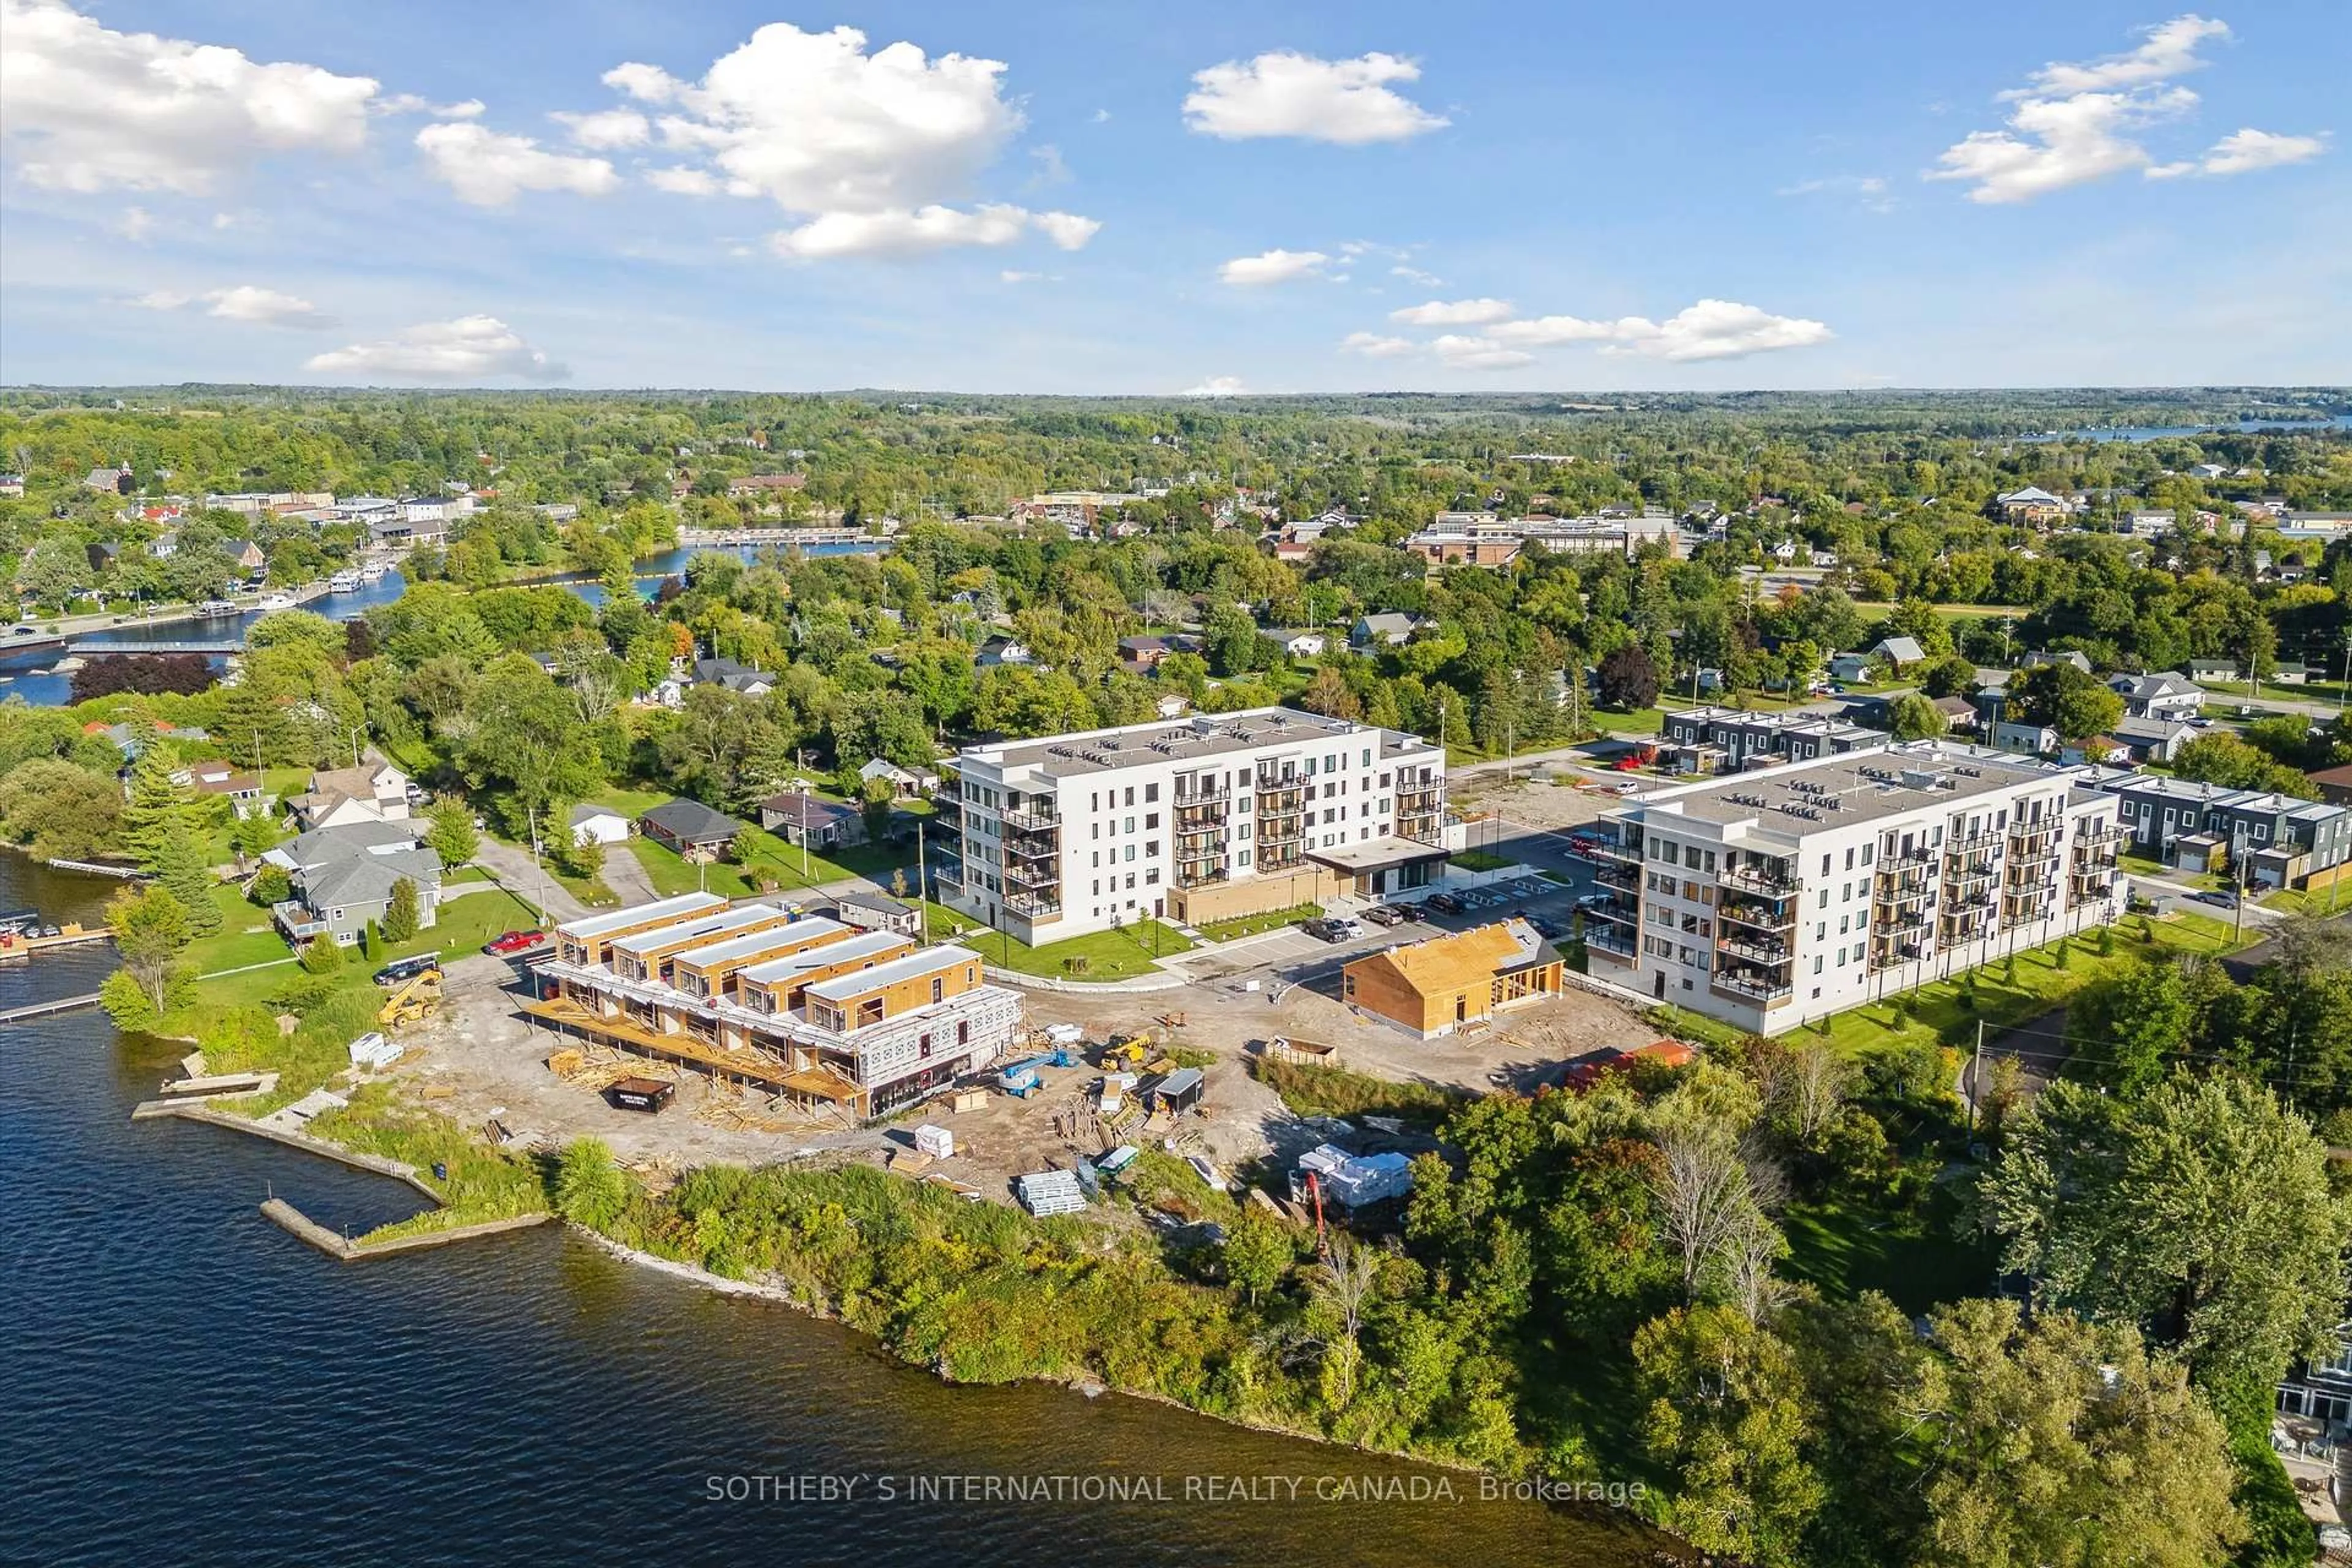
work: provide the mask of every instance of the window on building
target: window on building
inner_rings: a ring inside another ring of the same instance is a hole
[[[1156,782],[1149,782],[1145,786],[1145,800],[1147,804],[1158,802],[1160,796],[1160,784]]]
[[[1160,825],[1160,815],[1156,813],[1147,813],[1144,819],[1144,825],[1147,831],[1158,828]]]

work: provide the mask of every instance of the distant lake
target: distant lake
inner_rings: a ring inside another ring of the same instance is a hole
[[[2175,438],[2222,434],[2315,433],[2352,428],[2352,415],[2331,417],[2307,420],[2242,420],[2231,426],[2126,426],[2084,427],[2063,431],[2048,431],[2015,437],[2026,441],[2086,440],[2095,442],[2144,442],[2162,438]]]
[[[166,647],[199,642],[214,652],[212,662],[216,672],[225,667],[227,656],[240,648],[261,612],[248,612],[233,616],[202,619],[183,616],[155,619],[90,633],[78,639],[79,655],[151,651]],[[65,706],[70,700],[70,675],[49,672],[61,656],[54,650],[0,657],[0,701],[14,694],[33,706]],[[694,554],[732,554],[751,563],[772,545],[682,547],[635,561],[632,570],[641,596],[650,599],[662,580],[682,574]],[[396,571],[346,593],[331,593],[302,606],[338,621],[354,619],[371,609],[397,600],[405,592],[406,580]],[[824,542],[796,547],[809,556],[880,553],[887,548],[887,540]],[[562,574],[545,581],[566,587],[590,605],[601,608],[608,596],[601,582],[577,574]]]

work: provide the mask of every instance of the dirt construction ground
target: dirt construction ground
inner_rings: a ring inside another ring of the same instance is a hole
[[[514,971],[505,961],[472,957],[451,964],[443,1016],[403,1036],[411,1049],[397,1072],[425,1105],[471,1128],[495,1120],[520,1141],[539,1143],[590,1134],[606,1140],[625,1163],[656,1175],[706,1163],[764,1163],[806,1156],[872,1159],[911,1146],[912,1127],[929,1120],[955,1132],[958,1156],[929,1168],[1003,1200],[1012,1177],[1098,1154],[1118,1142],[1146,1142],[1144,1129],[1106,1130],[1091,1113],[1102,1073],[1092,1066],[1045,1070],[1045,1088],[1024,1101],[990,1089],[983,1108],[956,1114],[944,1098],[887,1125],[865,1128],[792,1117],[770,1108],[763,1096],[734,1094],[698,1074],[628,1057],[570,1083],[549,1069],[550,1054],[582,1043],[556,1037],[517,1011]],[[1173,1131],[1181,1148],[1228,1167],[1278,1152],[1287,1159],[1324,1136],[1295,1117],[1246,1068],[1253,1046],[1279,1035],[1336,1045],[1342,1066],[1374,1076],[1482,1091],[1556,1082],[1567,1059],[1606,1047],[1642,1044],[1656,1033],[1618,1005],[1582,991],[1510,1013],[1492,1030],[1426,1042],[1358,1017],[1330,996],[1305,986],[1246,993],[1228,982],[1134,995],[1028,993],[1030,1025],[1078,1024],[1091,1047],[1114,1035],[1151,1029],[1163,1045],[1213,1052],[1202,1112],[1149,1129],[1152,1140]],[[601,1082],[625,1071],[677,1080],[677,1100],[658,1115],[615,1110],[603,1098]],[[1179,1028],[1159,1022],[1181,1014]]]

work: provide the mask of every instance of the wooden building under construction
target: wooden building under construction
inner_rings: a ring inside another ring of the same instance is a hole
[[[766,902],[730,908],[713,897],[691,895],[561,926],[554,957],[536,967],[541,992],[524,1010],[557,1032],[700,1069],[812,1110],[829,1105],[857,1120],[886,1115],[994,1060],[1017,1036],[1024,1010],[1019,994],[987,982],[980,957],[962,947],[919,948],[909,937],[868,931]]]

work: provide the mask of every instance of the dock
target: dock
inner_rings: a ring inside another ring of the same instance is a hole
[[[0,1013],[0,1026],[51,1016],[98,1005],[100,1000],[100,993],[90,993],[13,1008]]]
[[[541,1212],[424,1233],[373,1244],[359,1244],[317,1223],[287,1201],[273,1196],[259,1205],[262,1215],[319,1250],[343,1262],[440,1247],[467,1239],[543,1225],[552,1217]]]

